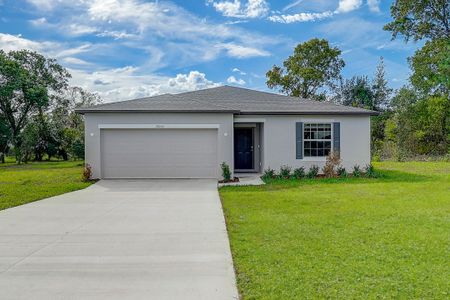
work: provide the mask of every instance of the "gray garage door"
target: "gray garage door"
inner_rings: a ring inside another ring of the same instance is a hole
[[[101,138],[102,178],[216,178],[218,169],[217,154],[217,129],[102,129]]]

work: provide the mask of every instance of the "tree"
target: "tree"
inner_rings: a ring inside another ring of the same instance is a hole
[[[426,38],[429,39],[450,39],[450,27],[449,22],[450,12],[448,0],[395,0],[391,7],[391,15],[394,20],[384,26],[384,30],[391,31],[394,40],[399,34],[403,35],[405,41],[409,41],[411,38],[416,41]]]
[[[19,164],[22,159],[21,148],[22,150],[22,131],[31,117],[39,114],[42,115],[44,111],[48,106],[53,96],[61,92],[68,84],[69,73],[53,59],[48,59],[38,53],[26,50],[5,52],[0,49],[0,113],[7,122],[11,132],[11,142],[16,152],[16,160]]]
[[[390,97],[392,93],[392,89],[388,87],[388,82],[385,77],[385,72],[384,61],[383,57],[380,57],[380,61],[377,67],[373,81],[372,85],[373,101],[373,105],[374,109],[379,111],[384,110],[388,108],[390,104]]]
[[[3,163],[5,162],[5,157],[7,153],[8,149],[8,145],[10,136],[10,131],[7,123],[3,116],[0,115],[0,162]]]
[[[334,88],[334,94],[333,98],[335,102],[348,106],[359,107],[379,111],[385,111],[389,106],[390,99],[392,92],[385,77],[384,61],[382,57],[381,58],[372,81],[371,82],[367,76],[354,76],[350,79],[340,80],[340,84]]]
[[[341,80],[339,87],[336,90],[336,94],[335,98],[337,102],[347,106],[359,107],[369,109],[376,109],[374,102],[374,94],[369,80],[367,76],[353,76],[351,79]]]
[[[414,56],[408,59],[413,73],[409,79],[415,88],[425,95],[438,93],[439,94],[449,95],[450,91],[450,39],[439,39],[431,41],[427,41],[423,47],[415,52]]]
[[[266,73],[268,87],[273,89],[278,87],[280,91],[291,96],[306,98],[313,98],[320,97],[318,90],[324,86],[328,86],[332,87],[335,80],[339,79],[341,70],[346,65],[340,56],[342,51],[335,47],[330,47],[328,41],[316,38],[297,45],[292,56],[289,56],[283,63],[283,67],[274,65],[273,68]]]
[[[386,129],[390,132],[386,132],[386,135],[395,143],[395,155],[397,159],[402,160],[408,157],[410,157],[417,153],[417,140],[414,134],[414,128],[416,127],[414,117],[415,112],[413,108],[419,100],[415,91],[409,87],[402,87],[392,100],[392,106],[395,112],[388,127]]]
[[[394,109],[394,114],[391,120],[390,131],[389,135],[396,145],[398,158],[403,159],[417,155],[442,155],[448,152],[448,148],[450,125],[450,103],[446,97],[438,96],[432,96],[425,98],[421,98],[413,88],[407,87],[402,87],[392,101],[392,105]]]
[[[64,158],[62,159],[68,159],[69,156],[73,158],[84,158],[84,122],[83,117],[79,114],[75,113],[75,109],[84,106],[90,106],[102,103],[100,97],[96,94],[90,93],[79,87],[70,87],[61,95],[57,97],[53,104],[51,114],[51,123],[54,130],[56,139],[58,142],[58,154]]]

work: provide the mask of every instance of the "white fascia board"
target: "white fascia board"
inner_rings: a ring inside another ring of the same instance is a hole
[[[221,125],[217,124],[99,124],[98,127],[100,129],[219,129]]]
[[[235,117],[234,119],[234,123],[262,123],[266,122],[266,119],[264,118],[249,118]]]

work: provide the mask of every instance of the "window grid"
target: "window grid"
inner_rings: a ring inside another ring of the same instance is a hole
[[[303,138],[304,142],[304,157],[322,157],[326,156],[330,153],[332,145],[332,128],[330,123],[304,123],[304,134]]]

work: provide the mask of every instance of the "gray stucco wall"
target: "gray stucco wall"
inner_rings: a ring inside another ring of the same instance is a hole
[[[227,162],[233,169],[233,153],[232,149],[233,127],[233,115],[226,113],[207,114],[203,113],[85,113],[86,163],[91,165],[93,173],[93,178],[101,178],[101,138],[100,140],[101,133],[99,127],[100,124],[157,124],[161,125],[168,124],[219,124],[218,135],[218,158],[217,167],[223,161]],[[218,169],[218,177],[220,175]]]
[[[340,122],[340,135],[342,164],[349,172],[356,164],[362,167],[370,163],[370,116],[346,116],[340,115],[318,116],[299,116],[255,115],[253,116],[248,115],[244,116],[238,116],[234,119],[264,121],[262,139],[263,157],[263,169],[270,167],[277,170],[283,165],[287,165],[294,168],[302,166],[308,169],[313,165],[318,165],[321,169],[325,163],[325,158],[310,158],[296,159],[296,140],[295,136],[296,132],[295,127],[295,122],[309,122],[313,123],[328,122]]]
[[[370,116],[353,116],[331,115],[327,116],[265,115],[256,115],[234,116],[230,113],[85,113],[86,160],[92,167],[94,178],[101,178],[100,124],[218,124],[218,158],[217,165],[224,161],[229,164],[232,170],[234,165],[233,158],[233,127],[234,121],[262,122],[261,150],[262,169],[270,167],[277,170],[283,165],[288,165],[294,168],[303,166],[307,169],[312,165],[318,165],[321,169],[325,163],[325,158],[310,158],[296,159],[295,122],[340,122],[341,144],[341,157],[345,168],[350,171],[354,165],[364,166],[370,162]],[[220,171],[218,167],[218,177],[220,177]]]

